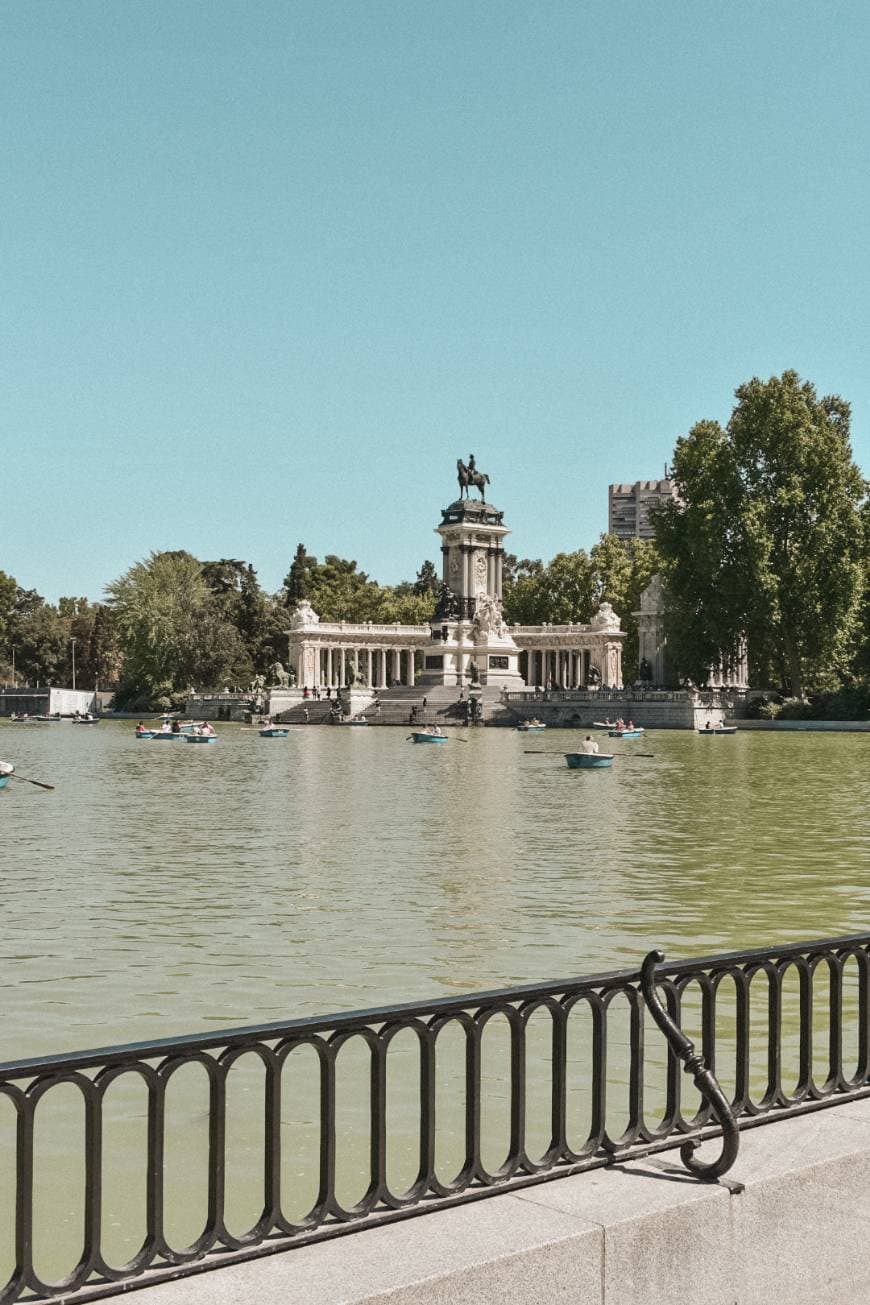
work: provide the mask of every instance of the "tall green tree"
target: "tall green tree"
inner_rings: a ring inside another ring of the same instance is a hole
[[[262,645],[270,640],[269,601],[260,586],[253,565],[237,559],[222,559],[202,563],[202,574],[213,595],[223,619],[236,629],[244,645],[253,667],[262,671]],[[283,621],[286,628],[286,611]]]
[[[439,592],[441,580],[434,563],[427,558],[423,562],[420,570],[417,574],[413,587],[415,593],[422,596],[433,596]]]
[[[309,591],[312,577],[318,566],[317,558],[308,554],[304,544],[299,542],[290,569],[284,581],[283,588],[285,602],[288,607],[293,608],[304,599],[310,599]]]
[[[560,623],[584,623],[589,621],[595,606],[596,587],[593,561],[583,549],[574,552],[557,554],[547,566],[521,574],[504,586],[504,603],[505,619],[510,623],[525,624]]]
[[[35,685],[61,685],[70,682],[67,669],[70,655],[69,624],[60,614],[57,608],[42,601],[36,603],[30,600],[31,591],[27,591],[26,600],[12,618],[8,633],[10,641],[15,647],[16,677],[19,683]]]
[[[167,707],[179,704],[188,688],[208,689],[249,680],[251,662],[237,629],[225,618],[198,561],[185,551],[152,553],[146,561],[138,563],[106,588],[124,652],[123,680],[116,695],[120,704]]]
[[[855,632],[854,651],[852,661],[852,674],[870,688],[870,497],[864,501],[861,514],[862,526],[862,567],[863,571],[862,592]]]
[[[358,568],[357,561],[328,554],[320,565],[315,559],[306,559],[305,570],[304,596],[323,620],[331,622],[345,620],[349,622],[378,621],[382,589]],[[290,587],[285,585],[286,593],[290,594]]]
[[[850,406],[837,396],[819,398],[813,385],[789,371],[765,382],[755,378],[736,390],[737,403],[725,430],[717,422],[701,422],[676,444],[672,472],[680,498],[656,513],[656,543],[663,558],[668,597],[669,648],[679,671],[698,680],[721,654],[734,652],[745,634],[755,667],[768,667],[796,697],[844,666],[854,642],[863,586],[861,506],[866,486],[850,452]]]
[[[85,665],[88,685],[92,683],[101,688],[114,688],[120,680],[123,666],[123,652],[113,612],[107,605],[101,603],[93,606],[93,617],[85,650]]]

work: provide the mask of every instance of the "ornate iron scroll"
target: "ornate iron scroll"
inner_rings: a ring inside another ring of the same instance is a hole
[[[664,953],[652,950],[644,959],[641,969],[641,987],[646,1004],[672,1050],[684,1063],[684,1072],[691,1074],[695,1085],[704,1100],[710,1107],[722,1129],[723,1145],[721,1154],[716,1162],[704,1164],[693,1157],[699,1144],[697,1139],[686,1140],[680,1148],[680,1157],[691,1173],[703,1180],[715,1181],[730,1169],[736,1159],[739,1147],[739,1131],[732,1109],[715,1076],[707,1066],[692,1042],[667,1012],[657,994],[655,973],[656,967],[664,962]]]

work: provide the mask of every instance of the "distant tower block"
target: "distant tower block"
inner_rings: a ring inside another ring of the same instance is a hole
[[[674,483],[669,479],[610,484],[608,498],[608,532],[621,538],[628,539],[638,538],[652,540],[656,536],[650,514],[659,506],[672,500],[676,495]]]

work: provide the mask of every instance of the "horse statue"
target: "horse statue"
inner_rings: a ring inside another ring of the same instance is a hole
[[[286,688],[290,685],[290,673],[284,669],[283,665],[278,660],[269,667],[269,682],[271,686]]]
[[[464,496],[470,498],[470,487],[474,486],[480,490],[481,502],[485,501],[484,486],[490,484],[490,477],[485,473],[481,473],[476,470],[474,455],[471,453],[468,466],[460,459],[457,460],[457,470],[460,489],[460,500]]]

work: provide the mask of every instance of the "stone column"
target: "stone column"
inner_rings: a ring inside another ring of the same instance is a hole
[[[359,654],[360,650],[358,646],[353,647],[353,662],[354,680],[357,681],[360,673],[359,660]]]
[[[382,648],[380,655],[380,688],[386,688],[388,683],[388,657],[387,648]]]
[[[395,648],[392,651],[392,680],[397,684],[401,682],[400,665],[400,659],[401,655],[399,649]]]
[[[407,653],[408,663],[406,685],[413,688],[414,682],[414,653],[413,649],[408,649]]]

